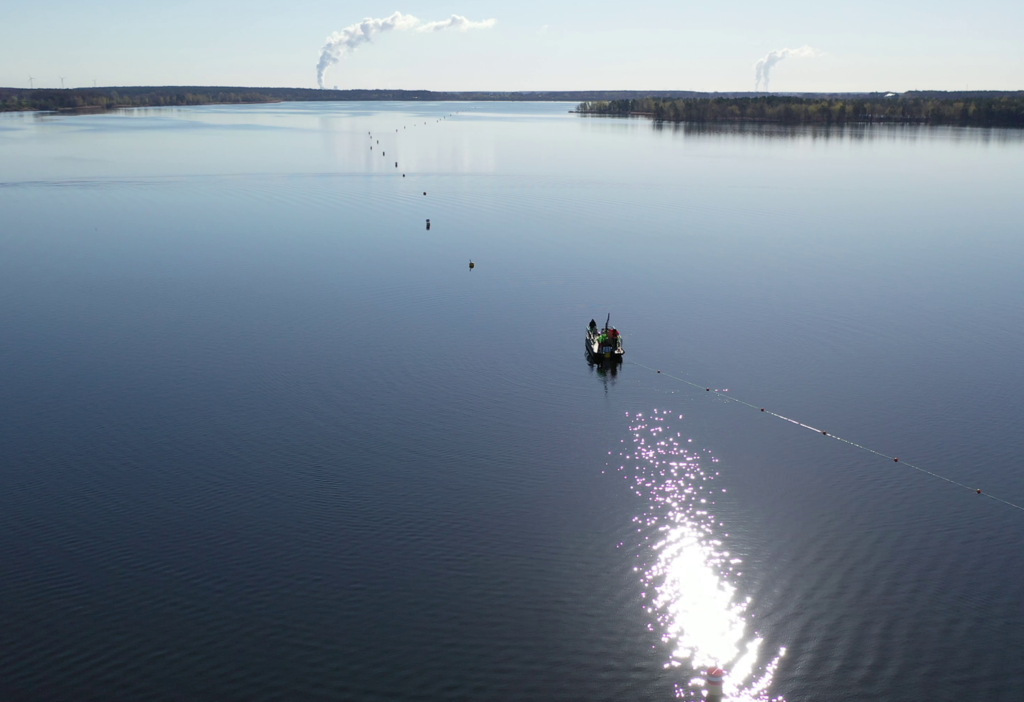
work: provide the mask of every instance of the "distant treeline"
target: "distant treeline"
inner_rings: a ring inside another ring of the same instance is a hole
[[[643,114],[659,120],[703,122],[748,121],[836,124],[879,121],[1024,127],[1024,92],[911,92],[890,96],[880,93],[823,93],[791,95],[766,95],[754,93],[704,93],[692,91],[494,91],[440,92],[421,90],[329,90],[294,88],[266,88],[179,86],[152,87],[133,86],[110,88],[42,89],[0,88],[0,111],[22,110],[61,111],[83,111],[133,107],[189,106],[217,103],[260,103],[286,101],[532,101],[579,102],[579,112],[614,115]]]
[[[700,93],[692,91],[524,91],[512,92],[496,91],[440,92],[421,90],[333,90],[290,88],[257,88],[178,86],[156,87],[135,86],[110,88],[40,89],[0,88],[0,111],[23,110],[88,110],[130,107],[198,105],[216,103],[256,103],[288,101],[565,101],[631,99],[645,97],[680,98],[717,95],[735,97],[745,93]]]
[[[907,93],[890,96],[881,95],[817,98],[771,95],[757,97],[664,99],[658,98],[581,102],[577,109],[579,113],[609,115],[642,115],[661,121],[706,123],[711,122],[770,122],[786,124],[840,124],[886,122],[938,125],[1024,127],[1024,92],[991,94],[975,93],[969,96],[953,93]]]
[[[0,89],[0,110],[34,110],[51,111],[98,110],[131,107],[162,106],[186,106],[216,103],[260,103],[277,101],[272,97],[257,91],[209,89],[177,89],[143,90],[122,88],[109,90],[93,89],[58,90],[54,89],[26,90],[10,89]]]

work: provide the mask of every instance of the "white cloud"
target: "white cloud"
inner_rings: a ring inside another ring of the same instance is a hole
[[[416,28],[416,32],[435,32],[451,30],[455,30],[464,32],[473,29],[484,29],[494,27],[497,21],[496,19],[488,19],[480,21],[474,21],[470,20],[465,17],[453,14],[450,18],[446,20],[430,22]]]

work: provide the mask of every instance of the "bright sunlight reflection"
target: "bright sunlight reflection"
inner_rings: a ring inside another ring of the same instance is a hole
[[[654,534],[652,562],[637,570],[644,579],[652,622],[672,651],[666,666],[691,671],[692,680],[675,685],[678,698],[699,700],[704,686],[703,671],[714,665],[727,670],[723,691],[726,699],[748,702],[783,699],[769,697],[769,689],[784,649],[760,665],[762,638],[747,633],[747,610],[750,600],[739,598],[734,584],[741,576],[740,559],[732,557],[716,534],[724,527],[713,515],[716,494],[723,492],[713,484],[718,473],[703,468],[700,463],[713,464],[717,461],[705,451],[696,451],[688,440],[671,428],[669,412],[656,410],[648,416],[637,414],[631,418],[632,448],[620,454],[625,459],[620,469],[632,483],[638,496],[648,499],[645,513],[635,519],[642,533]]]

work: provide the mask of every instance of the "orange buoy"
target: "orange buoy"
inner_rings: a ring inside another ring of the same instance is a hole
[[[659,374],[662,372],[659,370],[657,370],[657,373]]]
[[[898,462],[899,461],[898,457],[895,457],[894,460],[894,462]]]
[[[760,411],[763,412],[766,410],[763,408],[761,408]]]
[[[725,671],[715,666],[710,666],[705,675],[706,683],[706,687],[708,694],[708,699],[720,700],[722,695],[722,689],[725,675]]]
[[[822,433],[823,435],[827,435],[827,431],[824,431],[823,429]]]
[[[977,494],[982,494],[982,490],[981,489],[977,489]]]
[[[709,393],[710,389],[711,388],[706,388],[706,392],[707,390]]]

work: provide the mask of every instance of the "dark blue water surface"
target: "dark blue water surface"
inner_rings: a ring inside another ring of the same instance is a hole
[[[699,696],[695,669],[721,664],[732,700],[1020,700],[1024,694],[1024,512],[985,495],[1024,505],[1024,197],[1024,138],[1017,132],[884,126],[832,130],[747,127],[704,129],[571,115],[569,105],[324,103],[147,110],[91,116],[0,116],[0,700],[663,700]],[[629,361],[616,374],[589,367],[583,356],[583,327],[608,313],[623,332]],[[896,463],[726,399],[732,395],[901,459]],[[973,488],[960,487],[904,466],[907,461]]]

